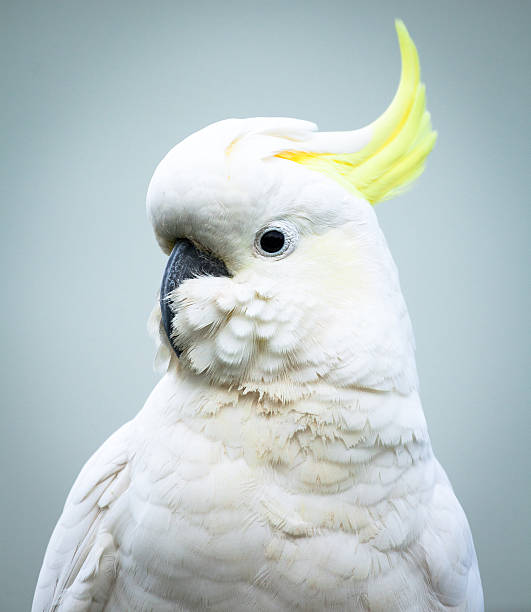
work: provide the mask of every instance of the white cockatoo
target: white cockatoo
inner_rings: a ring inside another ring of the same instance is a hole
[[[313,123],[289,118],[230,119],[208,126],[176,145],[156,168],[147,196],[148,214],[161,247],[170,255],[153,319],[160,334],[159,360],[165,361],[166,372],[137,416],[111,436],[86,464],[75,483],[48,546],[33,602],[33,611],[218,611],[337,610],[384,611],[483,610],[482,588],[470,528],[445,473],[433,455],[418,392],[412,330],[393,261],[371,205],[398,192],[419,175],[435,140],[426,108],[416,49],[402,21],[396,22],[402,58],[401,82],[390,106],[379,119],[358,131],[319,133]]]

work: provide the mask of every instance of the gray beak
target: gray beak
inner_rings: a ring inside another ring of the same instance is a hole
[[[184,280],[204,276],[230,276],[224,263],[210,254],[197,248],[188,239],[178,239],[175,244],[171,253],[163,276],[160,293],[160,304],[163,323],[167,337],[177,356],[181,355],[182,351],[177,345],[175,340],[172,336],[172,324],[175,313],[172,309],[168,297]]]

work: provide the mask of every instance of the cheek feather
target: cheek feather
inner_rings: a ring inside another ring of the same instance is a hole
[[[361,309],[365,309],[376,296],[379,274],[378,267],[370,257],[371,249],[364,237],[359,238],[356,233],[343,228],[337,228],[320,235],[306,237],[301,241],[297,250],[283,262],[283,271],[286,278],[285,283],[289,288],[288,300],[295,296],[303,305],[306,316],[311,316],[317,325],[328,327],[337,325],[338,321],[344,320],[345,334],[349,324],[348,319],[352,319]],[[312,307],[318,312],[311,312]]]
[[[207,373],[216,381],[233,382],[246,377],[258,380],[266,380],[285,371],[293,359],[292,355],[299,347],[303,330],[300,324],[303,310],[292,305],[286,308],[281,300],[274,297],[270,287],[264,288],[264,279],[260,280],[260,289],[253,289],[251,282],[242,283],[226,278],[187,280],[172,296],[174,309],[176,314],[173,324],[174,335],[184,348],[183,358],[194,371]]]

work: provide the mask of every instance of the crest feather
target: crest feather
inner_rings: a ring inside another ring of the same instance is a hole
[[[416,48],[403,22],[399,19],[395,22],[400,48],[402,65],[400,82],[396,93],[389,107],[378,119],[366,127],[350,132],[330,133],[316,133],[304,149],[280,151],[277,156],[306,166],[313,170],[324,173],[372,204],[392,197],[402,191],[423,172],[426,157],[434,146],[436,135],[431,126],[430,114],[426,109],[425,87],[420,81],[420,66]],[[333,145],[337,143],[339,134],[343,135],[342,140],[352,143],[351,151],[333,151]]]

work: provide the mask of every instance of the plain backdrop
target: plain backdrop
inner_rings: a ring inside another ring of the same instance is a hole
[[[229,117],[290,116],[316,121],[325,130],[354,129],[374,119],[387,107],[398,82],[400,61],[393,20],[403,18],[419,49],[429,108],[440,137],[422,178],[407,195],[378,205],[377,212],[399,268],[416,335],[422,398],[436,454],[447,471],[471,523],[489,611],[531,610],[529,311],[529,111],[530,2],[477,2],[240,1],[14,1],[1,3],[1,221],[2,443],[0,611],[28,611],[47,542],[73,480],[86,460],[113,430],[135,415],[158,378],[151,369],[154,350],[145,328],[165,264],[144,214],[146,186],[158,161],[178,140],[213,121]]]

